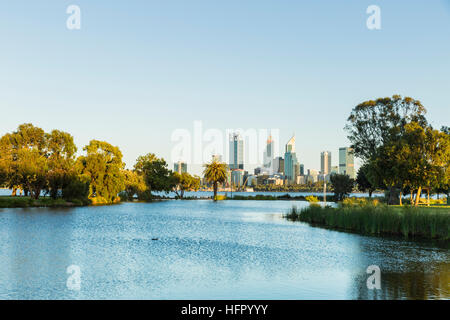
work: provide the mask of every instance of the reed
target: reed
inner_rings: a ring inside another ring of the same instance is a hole
[[[294,207],[286,216],[287,219],[294,221],[300,221],[329,228],[347,230],[363,234],[380,235],[400,235],[407,238],[421,238],[450,240],[450,209],[446,208],[402,207],[393,207],[381,204],[366,203],[362,204],[351,204],[353,205],[340,204],[336,209],[328,206],[324,207],[313,204],[308,207],[299,210]]]

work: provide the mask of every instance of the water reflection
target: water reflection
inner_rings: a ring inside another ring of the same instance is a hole
[[[32,209],[5,209],[0,214],[0,298],[9,299],[253,299],[417,299],[449,298],[449,268],[450,254],[448,248],[429,243],[363,236],[311,227],[305,224],[287,221],[280,216],[294,205],[301,207],[308,203],[292,201],[224,201],[216,203],[209,201],[164,201],[152,203],[131,203],[115,206],[75,208],[66,210]],[[66,268],[74,263],[82,268],[82,285],[80,293],[66,289]],[[366,285],[368,265],[378,265],[381,269],[382,291],[369,291]]]

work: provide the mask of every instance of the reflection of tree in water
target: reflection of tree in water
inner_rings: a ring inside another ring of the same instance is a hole
[[[401,272],[381,272],[381,290],[367,290],[366,281],[369,275],[363,274],[358,276],[357,299],[364,299],[419,299],[423,300],[430,299],[446,299],[450,298],[450,263],[444,262],[430,262],[429,264],[419,263],[409,271]]]

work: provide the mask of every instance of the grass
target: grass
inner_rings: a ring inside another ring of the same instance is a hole
[[[63,199],[54,199],[47,197],[40,197],[37,201],[29,197],[18,197],[4,196],[0,196],[0,208],[17,208],[40,207],[66,207],[83,206],[88,204],[83,201],[75,199],[76,200],[67,201]]]
[[[363,234],[378,235],[393,235],[402,236],[406,238],[422,238],[431,239],[450,240],[450,209],[429,207],[421,207],[417,208],[409,206],[399,207],[394,207],[378,204],[367,203],[359,205],[348,205],[342,204],[336,208],[328,207],[323,207],[313,204],[306,208],[299,210],[294,207],[286,216],[288,220],[305,222],[315,225],[327,227],[333,229],[347,230]]]

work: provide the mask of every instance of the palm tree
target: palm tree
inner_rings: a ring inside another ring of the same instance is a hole
[[[213,184],[214,196],[214,201],[217,201],[217,196],[218,184],[221,183],[225,183],[227,180],[227,170],[228,168],[226,164],[220,162],[215,159],[210,163],[209,164],[205,164],[205,168],[203,173],[205,178],[208,183],[212,183]]]

